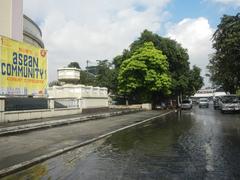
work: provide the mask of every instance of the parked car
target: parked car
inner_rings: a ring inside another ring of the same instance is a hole
[[[181,109],[192,109],[192,101],[188,99],[184,99],[181,104]]]
[[[219,96],[215,96],[217,97],[214,97],[213,101],[213,105],[215,110],[219,109],[220,105],[219,102],[220,104],[220,98],[222,97]]]
[[[209,106],[209,100],[206,98],[200,98],[199,101],[199,108],[205,107],[208,108]]]
[[[167,109],[167,107],[165,103],[166,102],[161,102],[161,104],[159,104],[155,105],[155,109]]]
[[[240,101],[238,96],[234,95],[225,95],[227,96],[222,96],[220,99],[219,103],[220,109],[222,113],[229,112],[233,112],[240,111]]]

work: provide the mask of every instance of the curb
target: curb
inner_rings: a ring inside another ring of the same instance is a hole
[[[130,128],[147,122],[155,119],[169,114],[175,111],[170,111],[163,114],[149,118],[140,122],[135,123],[118,129],[91,139],[85,141],[81,143],[64,148],[57,150],[48,154],[44,155],[34,158],[31,160],[20,163],[17,164],[4,169],[0,170],[0,178],[4,177],[13,173],[15,173],[21,170],[25,169],[34,165],[40,163],[49,159],[57,156],[80,147],[84,146],[99,140],[107,137],[113,134]]]
[[[74,118],[65,119],[61,120],[56,120],[45,122],[36,123],[24,125],[14,126],[12,127],[0,128],[0,136],[5,136],[7,135],[21,133],[35,130],[42,129],[50,128],[76,123],[83,122],[105,118],[113,116],[117,116],[119,115],[137,112],[143,111],[140,109],[132,109],[130,110],[125,110],[107,113],[98,114],[94,115],[80,117]]]

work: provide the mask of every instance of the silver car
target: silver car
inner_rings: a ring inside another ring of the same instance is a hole
[[[205,107],[208,108],[209,106],[209,100],[206,98],[200,98],[199,101],[199,108]]]
[[[182,101],[181,105],[181,109],[192,109],[192,101],[188,99],[186,99]]]
[[[231,112],[240,111],[240,104],[239,97],[238,97],[235,95],[225,95],[227,96],[222,96],[220,99],[219,103],[220,109],[222,113],[229,112]]]

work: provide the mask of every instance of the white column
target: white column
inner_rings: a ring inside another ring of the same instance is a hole
[[[78,107],[81,111],[82,112],[83,105],[83,101],[80,97],[78,100]]]
[[[12,0],[12,39],[18,40],[19,41],[23,41],[23,0]]]
[[[0,97],[0,112],[6,111],[5,110],[5,97]]]
[[[5,104],[5,97],[0,97],[0,122],[4,122],[4,118]]]
[[[48,107],[50,110],[54,110],[54,99],[53,98],[49,98],[48,101]]]
[[[23,39],[23,0],[0,0],[0,25],[1,23],[0,30],[0,35],[7,36],[5,37],[11,38],[20,41],[24,40]]]

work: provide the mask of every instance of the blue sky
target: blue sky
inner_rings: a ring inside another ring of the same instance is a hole
[[[202,68],[202,74],[206,74],[206,67],[209,61],[209,54],[213,53],[211,38],[223,14],[227,14],[234,15],[240,12],[240,0],[143,0],[123,0],[119,1],[115,0],[53,0],[49,1],[35,0],[24,0],[24,13],[30,17],[38,23],[42,30],[44,43],[48,50],[49,68],[49,81],[56,79],[57,68],[67,66],[70,61],[77,61],[83,69],[86,65],[86,60],[90,60],[93,66],[98,59],[107,59],[112,60],[112,58],[118,55],[136,39],[145,28],[166,37],[177,40],[188,51],[191,65],[196,65]]]
[[[215,29],[220,22],[221,17],[225,14],[230,15],[236,15],[239,11],[240,13],[240,7],[233,3],[225,4],[219,3],[213,2],[215,1],[199,0],[187,0],[183,1],[179,0],[173,0],[167,5],[167,9],[170,13],[171,14],[169,20],[173,22],[174,23],[176,23],[180,21],[185,18],[192,18],[205,17],[209,22],[210,26],[214,28]]]

